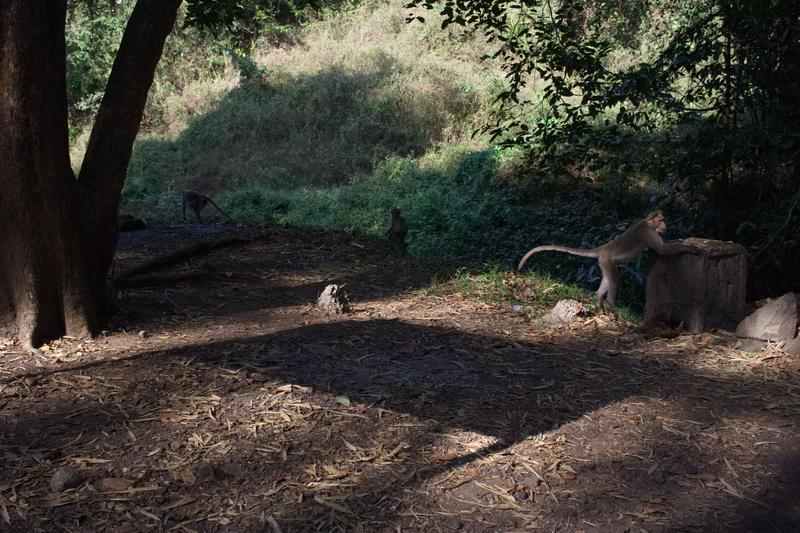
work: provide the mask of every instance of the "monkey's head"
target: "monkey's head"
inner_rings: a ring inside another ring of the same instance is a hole
[[[400,211],[398,208],[394,207],[390,209],[390,213],[392,217],[397,217],[400,215]]]
[[[648,226],[654,230],[661,235],[665,234],[667,230],[667,227],[664,214],[660,210],[649,213],[645,219]]]

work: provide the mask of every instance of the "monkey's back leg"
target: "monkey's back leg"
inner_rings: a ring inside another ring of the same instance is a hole
[[[600,287],[597,292],[598,305],[604,314],[606,311],[606,303],[611,313],[616,316],[616,309],[615,305],[616,297],[619,285],[619,271],[613,260],[600,258],[598,262],[603,276]]]

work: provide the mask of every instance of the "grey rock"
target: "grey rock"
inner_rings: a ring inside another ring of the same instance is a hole
[[[546,325],[558,327],[569,327],[577,318],[587,316],[589,310],[582,304],[576,300],[567,299],[560,300],[548,314],[541,317],[540,322]]]
[[[789,355],[796,356],[800,356],[800,337],[796,337],[785,342],[781,348],[783,352]]]
[[[51,492],[60,492],[78,486],[83,480],[83,476],[76,470],[68,466],[57,468],[52,477],[50,483]]]
[[[746,352],[758,352],[762,350],[767,344],[767,342],[759,339],[744,338],[746,339],[741,339],[735,344],[734,348],[741,351]]]
[[[739,323],[736,330],[736,334],[741,337],[747,337],[765,340],[781,340],[790,339],[795,336],[797,328],[797,307],[796,298],[793,293],[788,293],[758,309]]]
[[[325,287],[318,298],[317,305],[320,310],[327,314],[332,315],[344,314],[349,311],[349,300],[347,295],[344,291],[342,286],[332,284]]]

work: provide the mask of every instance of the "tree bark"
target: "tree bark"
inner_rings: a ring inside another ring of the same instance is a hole
[[[0,283],[8,298],[6,317],[13,314],[20,339],[26,346],[34,346],[65,333],[83,337],[96,327],[96,315],[92,300],[87,292],[85,263],[75,222],[80,214],[76,211],[77,185],[70,166],[68,145],[64,26],[66,13],[66,2],[13,0],[0,3],[0,164],[0,184],[4,193],[0,196]]]
[[[16,333],[24,346],[32,348],[65,334],[78,337],[90,336],[98,327],[98,310],[107,295],[106,282],[116,239],[116,216],[126,169],[163,44],[175,21],[179,0],[139,0],[125,31],[78,181],[72,172],[69,158],[66,84],[65,39],[66,2],[57,0],[0,0],[0,191],[0,329],[4,334]]]
[[[663,323],[673,327],[682,324],[689,332],[698,333],[717,328],[732,329],[743,317],[747,271],[746,251],[742,246],[729,242],[690,238],[683,243],[703,248],[704,254],[651,255],[651,264],[648,276],[645,312],[646,323],[651,324]]]
[[[117,231],[117,220],[120,198],[135,139],[138,133],[148,94],[165,41],[175,22],[178,8],[183,0],[138,0],[127,24],[91,134],[79,175],[79,182],[83,207],[88,215],[84,231],[89,240],[100,245],[94,247],[90,267],[90,279],[95,299],[103,305],[108,295],[108,274],[112,263]]]

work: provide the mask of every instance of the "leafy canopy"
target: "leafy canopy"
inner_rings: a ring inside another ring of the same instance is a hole
[[[494,57],[501,60],[509,85],[499,96],[499,122],[486,128],[507,144],[541,145],[548,148],[586,133],[598,116],[613,116],[617,123],[635,128],[653,127],[666,120],[676,124],[710,118],[730,125],[733,115],[747,111],[766,112],[767,108],[790,103],[779,98],[796,94],[799,72],[797,15],[800,7],[798,0],[774,0],[767,2],[739,2],[720,0],[704,2],[642,1],[642,10],[664,13],[672,28],[662,47],[635,65],[615,67],[610,55],[617,43],[607,25],[615,15],[620,26],[619,2],[570,0],[447,0],[443,2],[411,0],[406,7],[439,8],[443,27],[454,24],[483,33],[489,41],[499,43]],[[541,101],[523,101],[520,97],[522,88],[535,76],[545,83]],[[541,110],[537,121],[529,123],[524,112],[534,106]],[[408,19],[425,20],[415,12]]]

